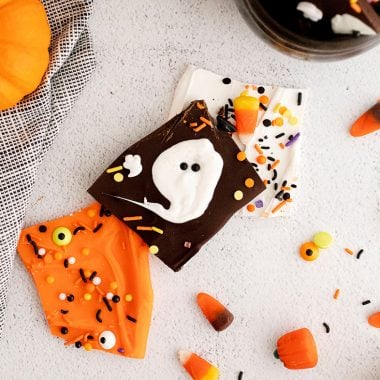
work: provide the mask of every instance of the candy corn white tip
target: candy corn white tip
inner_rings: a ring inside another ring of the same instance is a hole
[[[178,357],[179,361],[183,364],[187,362],[190,357],[192,353],[190,351],[184,350],[180,350],[178,353]]]

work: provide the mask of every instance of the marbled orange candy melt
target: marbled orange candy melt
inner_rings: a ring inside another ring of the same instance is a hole
[[[33,226],[22,231],[18,247],[18,251],[26,267],[31,274],[37,287],[49,326],[52,334],[65,339],[66,344],[74,344],[78,348],[82,347],[86,350],[97,349],[134,358],[144,358],[151,317],[153,297],[149,269],[149,252],[147,246],[140,237],[116,218],[103,210],[99,204],[95,203],[79,212],[42,224]]]

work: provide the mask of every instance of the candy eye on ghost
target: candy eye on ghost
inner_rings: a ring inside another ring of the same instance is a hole
[[[180,165],[180,169],[185,171],[186,169],[187,171],[188,165],[188,164],[184,162],[183,161]]]
[[[191,170],[194,172],[198,172],[200,169],[201,168],[199,164],[197,163],[195,163],[191,165]],[[186,162],[182,162],[180,165],[180,169],[184,171],[188,169],[189,165]]]
[[[59,246],[65,246],[69,244],[71,242],[72,238],[72,234],[70,230],[68,228],[64,227],[59,227],[54,230],[52,235],[52,239],[55,244]]]
[[[114,333],[111,331],[105,330],[107,331],[103,331],[99,336],[99,343],[103,349],[107,349],[107,350],[111,349],[115,346],[116,342],[116,338]]]

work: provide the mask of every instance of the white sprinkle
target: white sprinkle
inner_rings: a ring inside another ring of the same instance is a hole
[[[39,248],[38,253],[40,256],[44,256],[46,253],[46,252],[45,248]]]
[[[71,264],[75,264],[76,260],[75,257],[69,257],[68,259],[68,263]]]
[[[66,294],[64,293],[60,293],[58,297],[61,301],[64,301],[66,298]]]
[[[101,278],[96,276],[97,277],[94,277],[92,281],[95,286],[97,286],[101,284]]]
[[[296,9],[302,12],[304,17],[314,22],[317,22],[323,18],[323,12],[311,2],[299,2]]]
[[[112,292],[108,292],[106,295],[106,297],[108,300],[112,300],[113,296],[113,293]]]

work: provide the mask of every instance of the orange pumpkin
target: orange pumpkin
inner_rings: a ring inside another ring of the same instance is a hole
[[[301,369],[312,368],[316,366],[318,362],[318,356],[316,344],[312,334],[307,328],[303,328],[288,333],[279,338],[277,344],[277,349],[274,354],[278,358],[282,361],[285,367],[289,369]]]
[[[37,88],[48,66],[49,60],[50,30],[46,14],[43,6],[39,0],[0,0],[0,111],[13,106],[20,101],[23,97],[32,92]]]

